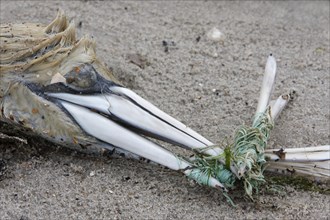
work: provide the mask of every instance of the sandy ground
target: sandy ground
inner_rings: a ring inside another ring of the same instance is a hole
[[[34,1],[1,1],[1,22],[37,22],[48,23],[55,17],[57,8],[61,8],[80,26],[79,35],[89,34],[95,37],[99,55],[106,64],[113,69],[125,85],[214,142],[220,142],[227,136],[232,135],[237,126],[249,123],[255,110],[266,58],[271,51],[278,60],[278,76],[274,97],[294,89],[297,95],[280,117],[272,134],[270,147],[302,147],[329,143],[329,68],[329,2],[250,2],[244,3],[222,2],[133,2],[54,1],[50,2]],[[6,174],[0,182],[0,219],[261,219],[328,219],[330,196],[308,191],[297,190],[288,186],[281,196],[263,192],[255,203],[242,198],[242,190],[232,195],[238,207],[229,206],[220,192],[192,183],[179,173],[158,166],[132,160],[92,156],[59,149],[37,139],[27,139],[27,144],[1,137],[0,160],[6,164]],[[223,43],[213,42],[207,39],[205,33],[213,27],[218,28],[227,36]],[[143,69],[127,60],[127,54],[138,53],[147,58],[149,65]],[[166,53],[163,40],[170,44]]]

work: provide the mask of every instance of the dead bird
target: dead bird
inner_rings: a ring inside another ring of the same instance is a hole
[[[48,25],[27,23],[19,24],[0,24],[0,121],[6,122],[24,128],[38,136],[42,137],[58,144],[78,149],[86,148],[92,151],[104,149],[131,157],[148,159],[171,169],[183,171],[186,175],[200,183],[219,188],[224,190],[234,182],[236,177],[240,179],[256,160],[248,160],[246,156],[238,155],[237,158],[245,160],[237,167],[235,163],[225,166],[232,156],[227,157],[226,152],[199,134],[159,109],[129,89],[124,87],[114,76],[112,72],[97,58],[95,51],[95,42],[86,36],[77,41],[74,23],[69,23],[63,12],[59,11],[57,18]],[[288,159],[291,152],[282,150],[279,158],[277,151],[269,151],[265,158],[269,160],[270,168],[277,170],[285,170],[289,167],[302,172],[311,172],[304,167],[307,160],[312,167],[316,164],[308,159],[298,160],[298,165],[292,165],[292,161]],[[210,158],[185,159],[160,146],[146,137],[154,138],[196,151],[201,150],[202,154],[214,156]],[[265,115],[275,119],[282,106],[281,99],[271,107],[278,110],[277,114]],[[327,174],[328,165],[322,165],[315,173],[322,176]],[[212,175],[205,168],[211,164],[205,163],[209,159],[215,167]],[[329,145],[312,150],[323,153],[329,151]],[[305,154],[306,150],[294,151],[293,162],[297,161],[296,155]],[[328,157],[322,157],[314,161],[329,161]],[[263,113],[269,101],[269,94],[265,103]],[[214,162],[219,160],[222,165]],[[222,155],[226,160],[221,160]],[[250,165],[246,166],[246,160]],[[302,169],[300,163],[304,163]]]
[[[9,123],[26,128],[34,134],[59,144],[75,148],[88,148],[92,151],[104,148],[114,152],[137,158],[142,157],[175,170],[184,170],[185,174],[189,174],[190,163],[179,157],[145,137],[148,136],[190,149],[207,147],[213,145],[210,141],[159,109],[129,89],[125,88],[114,76],[112,72],[97,58],[95,51],[95,42],[87,36],[77,41],[74,23],[69,23],[63,12],[59,11],[57,18],[48,25],[28,23],[18,24],[1,24],[0,34],[1,38],[0,73],[0,120]],[[212,179],[212,186],[222,186],[216,179]],[[214,153],[220,153],[214,149]]]

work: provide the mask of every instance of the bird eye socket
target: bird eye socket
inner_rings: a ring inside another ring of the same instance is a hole
[[[58,80],[58,79],[53,80],[54,82],[40,89],[44,93],[58,93],[62,92],[74,94],[84,94],[99,93],[103,93],[107,91],[112,86],[119,86],[119,85],[110,80],[104,79],[91,64],[82,64],[82,65],[75,67],[69,72],[62,76],[61,74],[62,79]]]
[[[85,64],[73,68],[73,70],[63,76],[66,78],[66,82],[69,87],[74,88],[81,89],[85,89],[93,87],[96,84],[97,80],[97,74],[94,68],[93,69],[91,65],[85,65]]]

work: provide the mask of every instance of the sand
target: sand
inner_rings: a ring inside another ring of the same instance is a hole
[[[296,96],[278,119],[268,147],[303,147],[328,144],[330,127],[329,114],[330,97],[329,86],[330,55],[329,42],[329,2],[219,2],[211,1],[189,2],[166,2],[48,1],[1,1],[0,16],[2,22],[33,22],[48,23],[55,17],[57,8],[62,8],[75,22],[80,36],[88,34],[94,37],[97,43],[97,51],[102,60],[114,71],[123,84],[214,142],[219,143],[232,134],[238,126],[250,123],[256,108],[264,67],[268,54],[273,53],[278,62],[278,76],[273,98],[292,90],[296,90]],[[122,158],[111,158],[78,153],[53,146],[37,138],[27,138],[27,144],[2,136],[0,146],[0,162],[6,165],[6,173],[0,182],[0,219],[290,219],[328,219],[330,195],[296,189],[290,185],[280,194],[272,194],[264,191],[254,203],[244,198],[242,189],[232,195],[238,207],[231,207],[219,191],[195,184],[185,178],[182,174],[159,166]],[[224,42],[212,42],[205,34],[214,27],[218,28],[225,36]],[[128,60],[128,54],[139,54],[146,58],[147,64],[142,68]]]

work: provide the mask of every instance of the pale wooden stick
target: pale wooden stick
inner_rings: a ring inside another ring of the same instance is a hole
[[[266,108],[267,108],[272,91],[274,86],[276,74],[276,61],[274,57],[273,57],[271,53],[269,57],[268,57],[265,69],[265,73],[264,76],[261,90],[256,113],[261,113],[265,112]]]
[[[271,116],[274,122],[285,107],[289,101],[290,99],[290,97],[287,93],[286,95],[282,95],[278,97],[278,99],[271,101],[270,105],[271,109]]]
[[[305,175],[313,176],[318,177],[330,177],[330,145],[321,146],[302,148],[274,149],[267,149],[265,155],[266,160],[268,161],[268,165],[267,170],[281,172],[297,173]]]

